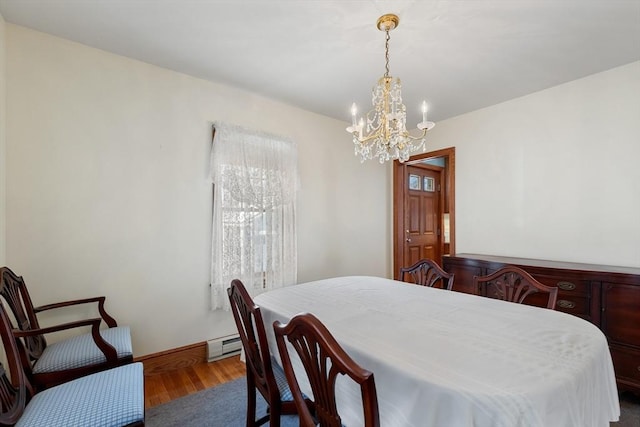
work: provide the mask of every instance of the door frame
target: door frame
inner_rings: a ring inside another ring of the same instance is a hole
[[[450,233],[450,247],[449,252],[452,256],[455,252],[455,147],[450,147],[413,156],[406,162],[400,163],[397,159],[393,163],[393,275],[394,279],[399,280],[399,267],[402,263],[403,258],[405,231],[406,228],[404,223],[405,219],[404,211],[405,203],[404,178],[406,170],[406,166],[417,164],[426,159],[444,157],[448,160],[445,163],[445,171],[446,187],[448,191],[447,200],[449,209]],[[446,209],[442,206],[443,211]]]

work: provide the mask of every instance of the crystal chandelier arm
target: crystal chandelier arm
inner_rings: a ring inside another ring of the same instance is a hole
[[[424,128],[426,129],[422,129],[422,133],[418,136],[414,136],[412,135],[408,132],[406,132],[404,136],[407,138],[415,141],[416,140],[420,140],[424,138],[428,130],[428,129]]]
[[[360,143],[366,143],[371,141],[379,137],[378,133],[374,133],[365,137],[360,137],[357,129],[351,132],[353,136],[357,138]],[[405,132],[402,134],[403,138],[413,140],[415,141],[423,139],[426,135],[426,133],[430,129],[424,128],[419,136],[412,136],[409,132]]]
[[[357,138],[360,143],[367,143],[377,138],[378,138],[378,135],[377,134],[373,134],[362,138],[358,136],[358,132],[354,131],[353,134],[355,138]]]

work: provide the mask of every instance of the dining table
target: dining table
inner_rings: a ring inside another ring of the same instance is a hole
[[[373,373],[376,385],[381,427],[609,427],[620,415],[619,399],[611,356],[606,338],[596,326],[579,317],[553,310],[436,288],[432,288],[379,277],[347,276],[307,282],[269,291],[253,298],[261,310],[270,348],[276,360],[280,361],[273,330],[274,321],[285,323],[298,313],[313,313],[329,330],[343,348],[359,365]],[[338,408],[345,426],[363,426],[362,402],[359,388],[347,376],[335,382]],[[292,364],[302,391],[312,396],[302,365],[291,347]]]

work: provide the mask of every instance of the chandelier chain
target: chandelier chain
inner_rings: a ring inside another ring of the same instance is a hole
[[[389,77],[389,46],[390,36],[388,28],[385,32],[386,33],[385,48],[385,72],[384,77],[387,78]]]

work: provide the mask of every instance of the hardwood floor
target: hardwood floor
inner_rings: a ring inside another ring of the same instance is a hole
[[[193,393],[245,376],[245,364],[240,360],[240,356],[233,357],[210,363],[204,362],[162,373],[145,375],[145,408],[149,408],[189,394]]]

